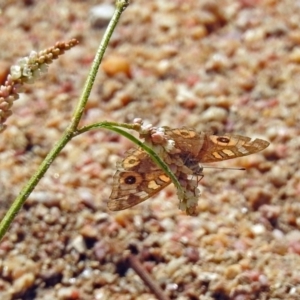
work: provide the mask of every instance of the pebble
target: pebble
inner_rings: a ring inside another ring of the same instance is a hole
[[[106,57],[102,63],[101,66],[104,72],[109,76],[114,76],[117,74],[122,73],[129,77],[131,76],[131,68],[129,60],[125,57],[117,55],[111,55],[107,57]]]
[[[49,191],[33,191],[30,196],[29,201],[30,199],[30,203],[39,203],[43,204],[47,207],[52,207],[59,206],[60,201],[60,197],[56,196],[58,195],[54,193]]]
[[[80,233],[83,237],[88,238],[97,238],[98,234],[98,232],[97,228],[89,224],[85,225],[80,231]]]
[[[86,246],[85,242],[82,235],[79,235],[75,237],[71,243],[71,247],[75,249],[77,252],[81,254],[85,253],[87,249]]]
[[[166,267],[166,269],[165,270],[168,275],[171,276],[184,265],[185,265],[186,261],[186,258],[184,257],[179,257],[181,258],[173,259],[171,260]]]
[[[201,116],[202,120],[205,122],[209,122],[214,121],[223,122],[227,119],[228,115],[227,111],[224,109],[220,107],[213,106],[211,107],[210,107],[206,110],[205,110]]]
[[[107,26],[114,13],[115,9],[115,7],[113,5],[106,3],[102,4],[100,4],[95,6],[90,9],[89,16],[91,25],[95,28],[102,28]]]
[[[271,183],[272,182],[278,188],[286,184],[288,176],[289,176],[288,171],[288,170],[283,169],[282,166],[276,165],[275,164],[272,168],[271,173],[269,177]]]
[[[231,280],[233,279],[240,274],[241,274],[242,270],[242,269],[241,265],[237,264],[236,264],[229,266],[226,270],[224,276],[225,274],[226,278]]]
[[[289,58],[290,62],[298,63],[299,65],[300,61],[300,48],[296,48],[290,53]]]
[[[185,256],[188,258],[189,262],[195,263],[199,261],[200,257],[199,250],[197,248],[193,247],[187,247],[185,250]]]
[[[70,299],[74,300],[79,299],[79,294],[75,287],[62,287],[58,290],[57,295],[58,299],[61,300],[70,300]]]
[[[13,284],[13,293],[17,294],[20,293],[22,294],[26,292],[29,288],[33,286],[34,283],[36,278],[34,274],[35,273],[28,273],[24,274],[15,280]]]
[[[252,226],[251,229],[252,233],[254,233],[256,235],[260,235],[266,232],[266,230],[265,226],[264,226],[261,224],[256,224]]]

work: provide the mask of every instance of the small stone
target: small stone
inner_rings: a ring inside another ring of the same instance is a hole
[[[199,261],[200,257],[199,250],[197,248],[193,247],[187,247],[185,250],[185,256],[188,258],[189,262],[195,263]]]
[[[284,185],[285,185],[288,180],[289,175],[288,170],[286,170],[280,166],[278,165],[274,165],[272,168],[269,178],[270,182],[271,182],[275,185],[274,186],[278,188]]]
[[[237,276],[242,273],[242,269],[241,265],[237,264],[235,264],[230,266],[226,269],[225,274],[226,278],[230,280],[234,279]]]
[[[99,4],[101,5],[97,5],[92,8],[91,9],[89,13],[90,22],[93,28],[101,28],[106,26],[109,22],[113,15],[114,11],[114,6],[113,6],[110,4]]]
[[[196,26],[192,28],[191,27],[190,34],[193,39],[198,40],[204,38],[206,35],[207,37],[208,32],[205,26],[199,24],[199,25]]]
[[[248,45],[252,44],[256,42],[261,42],[265,37],[265,33],[263,29],[262,28],[258,28],[256,29],[250,29],[245,32],[244,37],[244,42]]]
[[[88,238],[95,238],[97,237],[99,233],[97,229],[91,225],[89,224],[87,225],[86,225],[80,230],[80,234],[81,233],[83,237]]]
[[[127,58],[117,55],[112,55],[108,57],[103,61],[102,66],[103,71],[109,76],[113,76],[119,73],[123,73],[127,76],[130,77],[131,75],[130,64]]]
[[[258,235],[259,235],[263,234],[266,230],[265,226],[264,226],[261,224],[256,224],[252,226],[251,229],[252,233],[257,236]]]
[[[167,265],[165,269],[166,273],[170,276],[171,276],[181,267],[185,265],[186,265],[186,258],[182,257],[179,258],[171,260]]]
[[[202,117],[203,120],[208,122],[209,121],[217,121],[221,122],[226,120],[227,116],[227,111],[223,108],[218,107],[214,106],[210,107],[206,110],[203,112]]]
[[[289,61],[295,63],[300,63],[300,48],[295,48],[289,55]]]
[[[58,290],[57,295],[58,299],[63,300],[71,299],[76,300],[74,299],[79,299],[79,295],[77,290],[73,287],[63,287]]]
[[[94,249],[95,255],[97,260],[101,261],[106,258],[109,252],[110,252],[110,248],[108,244],[103,241],[100,241],[96,243]]]
[[[219,71],[224,69],[229,68],[230,64],[230,62],[229,58],[222,54],[216,53],[218,54],[214,54],[211,58],[206,64],[206,68],[209,70]]]
[[[51,193],[53,192],[43,191],[35,191],[31,193],[28,203],[32,203],[33,204],[39,203],[44,205],[47,207],[52,207],[59,206],[60,202],[60,197],[57,197],[57,194]]]
[[[73,248],[79,252],[77,253],[83,253],[87,250],[86,245],[85,243],[82,235],[77,235],[79,236],[75,237],[71,243],[72,248]]]
[[[15,293],[19,293],[23,294],[27,290],[33,285],[35,279],[35,275],[32,273],[27,273],[16,279],[13,285],[13,292]]]

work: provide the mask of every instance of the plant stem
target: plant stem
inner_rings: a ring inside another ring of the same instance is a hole
[[[49,168],[53,161],[59,154],[60,152],[71,139],[76,135],[76,131],[84,110],[93,85],[94,83],[97,72],[112,34],[119,20],[122,13],[128,4],[128,0],[117,0],[115,12],[111,20],[100,44],[91,68],[83,90],[82,94],[74,111],[70,124],[63,134],[60,140],[59,140],[48,154],[35,173],[21,191],[17,198],[16,198],[4,217],[1,221],[0,226],[0,241],[1,241],[17,213],[18,213],[29,196],[40,180]]]
[[[171,299],[167,296],[166,296],[164,292],[161,288],[158,283],[153,280],[153,279],[140,262],[133,254],[129,254],[127,258],[131,267],[140,277],[149,288],[153,294],[157,297],[158,300],[169,300]]]
[[[173,173],[168,166],[153,149],[146,145],[138,139],[126,131],[125,131],[117,127],[123,127],[127,129],[135,129],[135,124],[128,124],[118,123],[105,121],[100,123],[97,123],[80,128],[75,134],[78,135],[95,128],[105,128],[118,133],[130,140],[138,146],[148,153],[151,158],[165,173],[172,181],[178,191],[182,194],[184,194],[182,187],[177,178]]]
[[[80,98],[76,108],[75,108],[69,128],[70,131],[73,132],[76,130],[82,116],[92,88],[100,65],[102,61],[105,52],[113,32],[120,18],[123,11],[128,5],[128,0],[116,0],[116,9],[112,18],[104,34],[101,42],[99,46],[93,62],[85,84]]]
[[[0,241],[8,229],[14,218],[21,208],[26,200],[29,196],[40,180],[49,168],[54,159],[55,159],[67,143],[71,140],[72,136],[67,134],[67,132],[65,132],[60,140],[52,149],[48,154],[41,164],[36,172],[29,180],[25,186],[21,191],[9,209],[6,213],[0,224]]]

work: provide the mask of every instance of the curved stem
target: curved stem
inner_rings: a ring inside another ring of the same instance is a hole
[[[76,135],[80,135],[81,134],[92,129],[101,128],[105,128],[120,134],[130,140],[143,150],[148,153],[151,158],[165,173],[172,181],[179,193],[184,194],[184,192],[177,178],[173,173],[168,166],[153,149],[146,145],[138,139],[126,131],[125,131],[118,127],[123,127],[127,129],[132,129],[134,130],[136,125],[134,124],[117,123],[113,122],[104,121],[104,122],[92,124],[92,125],[85,126],[77,130]]]

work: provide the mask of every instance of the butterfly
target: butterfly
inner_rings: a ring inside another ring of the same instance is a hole
[[[203,167],[199,163],[208,163],[221,161],[249,155],[264,150],[270,143],[261,139],[252,140],[250,137],[226,134],[221,136],[208,134],[204,132],[198,133],[191,129],[184,128],[172,129],[167,127],[163,127],[164,135],[166,139],[174,142],[174,147],[175,151],[168,153],[168,157],[175,161],[179,161],[190,170],[190,174],[203,177]],[[113,211],[123,210],[129,208],[146,200],[156,194],[170,184],[171,180],[164,172],[161,168],[157,166],[146,152],[140,149],[132,149],[127,152],[124,160],[118,164],[116,173],[113,178],[113,188],[108,203],[108,208]],[[173,172],[177,177],[181,175],[175,170]]]

